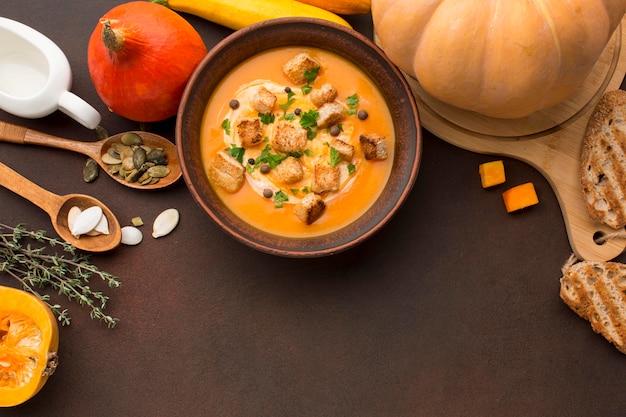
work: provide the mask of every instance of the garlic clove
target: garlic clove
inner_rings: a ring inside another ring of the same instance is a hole
[[[155,239],[166,235],[173,231],[177,225],[179,221],[179,211],[173,208],[171,208],[164,211],[158,215],[153,224],[153,231],[152,235]]]

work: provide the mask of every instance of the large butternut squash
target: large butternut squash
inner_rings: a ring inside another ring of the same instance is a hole
[[[372,0],[372,13],[375,32],[382,48],[394,63],[410,76],[416,78],[427,93],[448,104],[498,118],[519,118],[562,102],[584,82],[622,18],[626,9],[626,0]]]

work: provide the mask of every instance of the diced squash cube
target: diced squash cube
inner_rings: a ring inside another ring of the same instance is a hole
[[[485,188],[491,187],[500,184],[504,183],[506,180],[505,174],[504,165],[502,160],[493,161],[484,163],[479,165],[479,172],[481,180],[482,187]]]
[[[532,182],[521,184],[507,190],[502,194],[505,206],[508,213],[538,204],[539,200]]]

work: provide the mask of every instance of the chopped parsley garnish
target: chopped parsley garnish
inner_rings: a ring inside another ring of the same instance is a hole
[[[309,149],[306,149],[302,152],[304,152],[304,154],[310,157],[314,156],[315,155],[313,151]]]
[[[280,190],[275,193],[273,200],[276,208],[281,208],[283,207],[283,203],[289,200],[289,197],[281,190]]]
[[[351,175],[356,172],[356,168],[354,164],[350,163],[347,167],[348,170],[348,174]]]
[[[342,161],[342,158],[338,151],[333,147],[331,145],[330,150],[330,159],[329,164],[331,167],[335,167],[336,165]]]
[[[346,100],[346,104],[350,107],[347,111],[348,115],[352,115],[356,114],[356,108],[358,107],[359,103],[359,99],[356,93],[347,98]]]
[[[221,126],[225,131],[226,135],[230,135],[230,130],[231,126],[230,122],[228,118],[226,118],[222,121]]]
[[[233,144],[232,143],[230,148],[226,149],[226,152],[231,156],[235,158],[238,162],[243,163],[243,157],[245,152],[245,148],[241,147],[238,147]]]
[[[293,104],[295,100],[293,97],[296,94],[292,91],[287,92],[287,100],[285,103],[279,104],[279,106],[283,111],[285,114],[285,118],[287,114],[287,111],[292,104]]]
[[[312,84],[313,82],[317,76],[321,68],[319,67],[315,67],[310,69],[305,69],[304,74],[308,84]]]
[[[319,114],[320,113],[315,110],[311,109],[301,114],[300,124],[303,128],[307,129],[311,129],[312,127],[316,126]]]
[[[258,113],[258,116],[263,124],[268,125],[274,122],[275,120],[275,115],[270,113],[266,114],[260,113]]]
[[[312,89],[311,85],[314,81],[317,76],[320,69],[320,67],[313,67],[315,68],[307,69],[305,70],[304,75],[305,79],[307,80],[307,84],[301,87],[301,89],[304,95],[305,95],[309,94]]]
[[[255,168],[259,166],[264,163],[267,163],[272,170],[285,159],[289,156],[285,155],[272,154],[270,151],[271,149],[269,145],[266,146],[262,151],[260,155],[256,160],[255,164]]]

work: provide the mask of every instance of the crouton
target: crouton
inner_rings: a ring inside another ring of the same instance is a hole
[[[321,66],[319,63],[307,53],[300,53],[284,64],[282,68],[284,73],[294,85],[303,85],[307,84],[307,80],[305,76],[305,71],[310,71]]]
[[[279,152],[286,153],[301,151],[307,146],[307,131],[299,125],[285,121],[281,121],[276,123],[271,140],[271,145],[273,149]]]
[[[250,103],[255,110],[259,113],[264,114],[270,114],[272,111],[277,100],[277,96],[262,85],[253,96],[250,100]]]
[[[316,193],[322,193],[328,191],[335,191],[339,190],[340,182],[340,174],[339,167],[332,167],[326,164],[319,163],[314,166],[314,169],[311,187],[312,191]]]
[[[263,131],[262,124],[260,118],[241,118],[237,123],[237,133],[241,142],[243,148],[255,146],[263,141]]]
[[[386,145],[386,139],[384,136],[374,133],[360,135],[360,141],[363,152],[365,159],[370,160],[378,159],[379,160],[385,159],[388,157]]]
[[[344,108],[340,103],[336,102],[323,104],[318,110],[317,126],[320,128],[325,128],[330,127],[340,122],[344,119],[345,115]]]
[[[209,176],[215,184],[223,188],[230,193],[235,193],[241,188],[244,182],[244,176],[245,170],[242,164],[238,162],[235,158],[223,151],[219,151],[209,164]]]
[[[340,139],[334,139],[331,144],[331,145],[339,154],[343,160],[348,161],[352,161],[354,154],[354,146]]]
[[[310,92],[309,97],[310,101],[317,107],[320,107],[326,103],[334,102],[338,94],[337,89],[333,85],[329,83],[325,83],[319,88],[314,89]]]
[[[296,182],[302,179],[304,174],[303,168],[299,160],[292,156],[290,156],[285,159],[272,170],[273,176],[274,174],[276,180],[288,184]]]
[[[321,197],[314,193],[309,193],[299,202],[294,206],[294,212],[299,219],[305,224],[310,225],[320,218],[326,207],[325,203]]]

